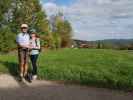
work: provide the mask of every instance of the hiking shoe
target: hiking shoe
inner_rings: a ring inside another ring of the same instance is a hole
[[[25,79],[26,80],[30,83],[32,83],[32,75],[28,74],[24,77]]]
[[[37,79],[37,75],[33,75],[33,80],[36,80]]]
[[[18,79],[18,81],[22,82],[22,77],[19,76]]]
[[[23,75],[21,73],[19,77],[18,76],[18,81],[22,82],[23,80]]]
[[[24,83],[26,83],[26,80],[23,76],[22,81]]]

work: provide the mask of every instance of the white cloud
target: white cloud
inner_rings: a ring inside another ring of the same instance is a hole
[[[45,4],[44,3],[43,8],[46,9],[46,12],[49,16],[53,14],[57,13],[57,12],[59,8],[55,3],[50,2]]]
[[[54,14],[52,13],[57,13],[59,9],[63,9],[65,15],[71,22],[73,26],[75,32],[74,36],[77,38],[82,39],[93,40],[97,39],[116,38],[132,38],[133,36],[133,13],[132,14],[133,8],[133,1],[131,0],[78,0],[77,2],[72,5],[68,7],[64,6],[59,6],[51,2],[44,4],[44,7],[49,15]]]

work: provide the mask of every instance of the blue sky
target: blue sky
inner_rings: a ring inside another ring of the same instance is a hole
[[[75,0],[41,0],[45,3],[50,2],[56,3],[58,5],[67,5],[68,6],[77,1]]]
[[[71,22],[74,32],[74,38],[85,40],[92,40],[111,39],[126,39],[133,38],[133,0],[42,0],[42,4],[48,15],[49,16],[53,14],[56,14],[59,10],[63,11],[64,14],[67,19]]]

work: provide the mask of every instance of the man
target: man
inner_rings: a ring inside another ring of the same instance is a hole
[[[28,68],[28,64],[29,50],[31,48],[30,43],[30,37],[28,33],[27,34],[28,30],[28,25],[26,24],[22,24],[21,27],[21,33],[18,34],[16,39],[18,47],[18,56],[19,60],[20,74],[21,81],[23,81],[27,74]]]

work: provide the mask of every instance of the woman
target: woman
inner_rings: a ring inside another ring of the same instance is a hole
[[[30,53],[30,57],[32,65],[32,73],[33,77],[32,75],[33,80],[36,80],[37,78],[37,60],[39,55],[40,49],[40,39],[36,32],[37,31],[32,31],[31,34],[31,38],[30,42],[33,48],[31,49]]]

